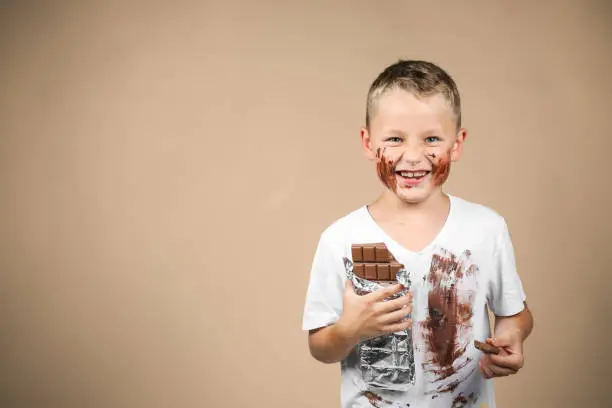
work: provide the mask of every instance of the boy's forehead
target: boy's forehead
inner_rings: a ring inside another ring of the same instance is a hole
[[[393,127],[409,125],[412,127],[423,127],[444,128],[453,127],[456,120],[454,112],[448,101],[443,94],[437,93],[427,96],[420,96],[408,91],[400,89],[394,89],[386,92],[379,96],[375,102],[375,107],[372,119],[372,124],[385,127],[389,126]]]

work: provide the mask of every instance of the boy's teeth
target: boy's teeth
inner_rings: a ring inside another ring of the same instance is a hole
[[[410,172],[403,171],[399,173],[404,177],[411,178],[418,178],[422,177],[426,175],[426,172]]]

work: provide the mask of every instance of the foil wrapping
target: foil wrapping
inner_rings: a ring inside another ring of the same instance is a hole
[[[357,345],[357,352],[362,379],[368,388],[373,388],[397,391],[406,391],[414,385],[415,379],[414,351],[412,340],[412,333],[410,329],[380,336],[362,341]],[[353,263],[348,257],[343,258],[346,273],[346,277],[352,281],[355,292],[360,295],[364,295],[380,289],[386,286],[379,282],[363,279],[353,273]],[[391,300],[406,294],[411,286],[409,275],[404,267],[396,275],[397,282],[406,288],[386,300]]]

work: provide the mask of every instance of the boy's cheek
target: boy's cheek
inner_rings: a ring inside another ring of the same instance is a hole
[[[398,145],[398,147],[394,146],[390,147],[387,146],[383,147],[378,147],[376,150],[376,159],[385,159],[394,163],[397,163],[401,157],[403,153],[402,149]]]
[[[397,185],[395,175],[395,168],[400,157],[401,156],[393,153],[389,154],[390,149],[384,148],[378,148],[376,152],[376,170],[379,178],[387,187],[393,191],[396,191]]]
[[[452,152],[450,150],[441,154],[431,153],[427,155],[432,164],[432,172],[431,174],[433,183],[435,186],[439,186],[443,184],[447,179],[450,173],[450,168]]]
[[[390,161],[394,164],[398,162],[402,154],[402,150],[396,147],[391,147],[386,146],[382,147],[378,147],[375,151],[375,155],[376,159]]]

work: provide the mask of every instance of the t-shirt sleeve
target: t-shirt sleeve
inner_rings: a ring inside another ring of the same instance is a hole
[[[344,272],[343,254],[337,250],[338,244],[334,245],[328,236],[323,233],[320,238],[312,263],[304,310],[302,326],[303,330],[309,330],[330,325],[338,320],[342,312],[342,306],[344,290],[346,279]]]
[[[488,303],[491,310],[496,316],[511,316],[521,312],[524,308],[524,302],[526,297],[521,280],[517,272],[513,246],[506,222],[502,217],[500,227],[498,230],[496,241],[488,292]]]

